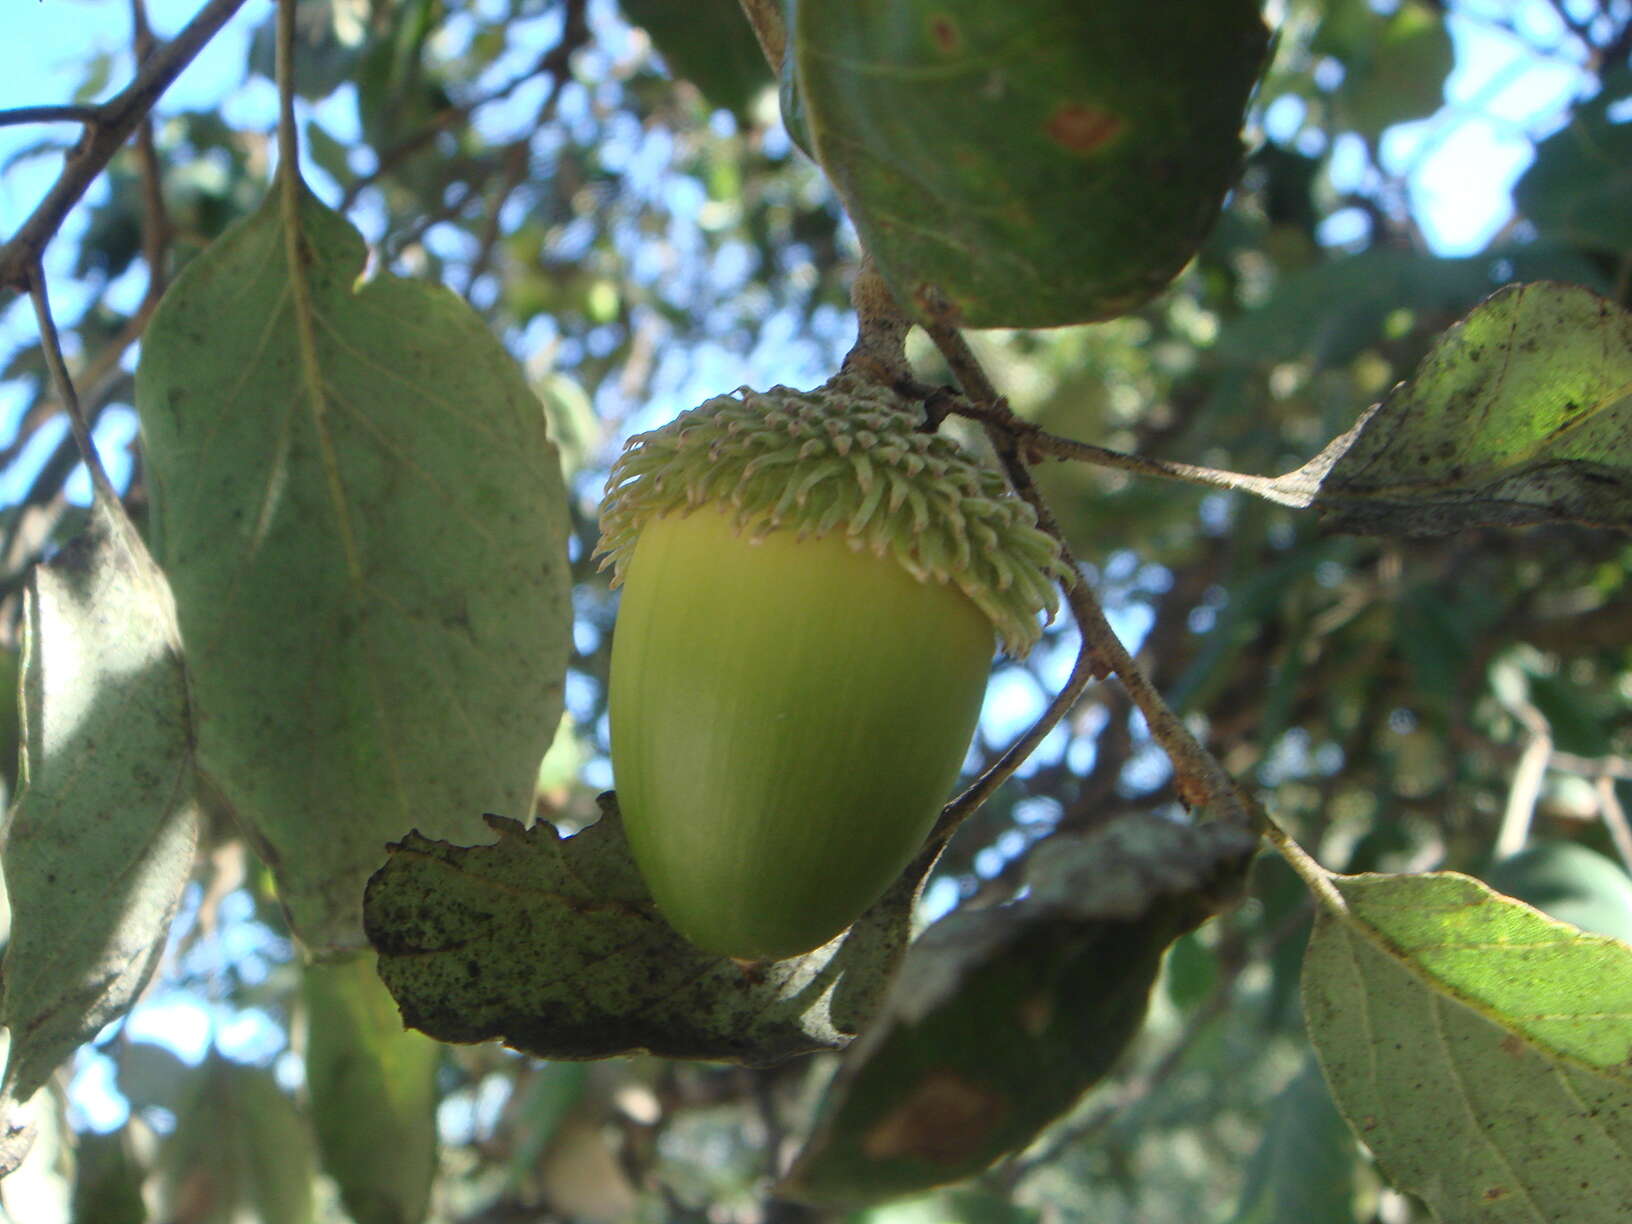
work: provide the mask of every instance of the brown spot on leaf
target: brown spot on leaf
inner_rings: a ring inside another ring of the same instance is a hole
[[[1086,156],[1095,154],[1116,138],[1124,126],[1122,116],[1092,105],[1070,102],[1058,104],[1044,125],[1048,137],[1067,151]]]
[[[944,54],[952,54],[959,50],[962,44],[961,34],[955,22],[946,14],[938,14],[931,18],[929,26],[931,37],[937,49]]]
[[[953,1071],[930,1072],[896,1108],[870,1129],[863,1142],[863,1151],[870,1160],[887,1160],[905,1157],[945,1166],[960,1165],[988,1151],[991,1135],[1009,1111],[1006,1099],[972,1083]]]
[[[1507,1187],[1501,1186],[1495,1186],[1486,1189],[1481,1196],[1482,1201],[1489,1202],[1495,1202],[1508,1196],[1511,1192]]]

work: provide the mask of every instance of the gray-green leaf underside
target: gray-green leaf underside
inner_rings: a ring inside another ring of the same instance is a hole
[[[198,829],[185,683],[169,589],[122,510],[97,503],[86,531],[34,572],[24,612],[22,777],[19,796],[5,828],[3,861],[13,920],[0,1014],[12,1037],[0,1113],[33,1094],[76,1047],[126,1012],[152,974],[192,864]]]
[[[318,950],[360,945],[361,888],[391,839],[416,826],[438,836],[476,836],[484,810],[528,815],[536,768],[557,724],[570,617],[564,489],[542,410],[518,368],[467,304],[445,288],[386,276],[358,285],[366,251],[357,232],[303,189],[280,184],[260,209],[197,258],[169,291],[146,336],[136,389],[154,505],[155,551],[173,583],[192,684],[199,760],[271,865],[295,931]]]

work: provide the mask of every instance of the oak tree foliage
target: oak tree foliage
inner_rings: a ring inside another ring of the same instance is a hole
[[[211,0],[198,6],[77,4],[129,36],[62,43],[59,96],[4,98],[0,182],[50,182],[1,235],[0,670],[18,695],[0,714],[7,810],[0,847],[10,911],[0,972],[0,1218],[13,1224],[616,1221],[1614,1222],[1632,1199],[1632,825],[1632,6],[1624,0],[1287,0],[1276,3],[697,0]],[[595,555],[600,488],[625,439],[734,387],[821,384],[857,340],[859,304],[867,349],[941,428],[1000,462],[1071,551],[1082,584],[1027,657],[995,660],[965,782],[999,768],[990,793],[837,941],[796,958],[752,965],[698,951],[666,925],[629,856],[608,759],[607,673],[619,599]],[[1532,155],[1511,185],[1512,218],[1455,255],[1431,229],[1426,171],[1443,147],[1494,121]],[[1491,45],[1570,83],[1521,124],[1466,83]],[[212,102],[169,86],[205,50]],[[112,475],[86,481],[77,415]],[[909,379],[876,344],[904,332]]]

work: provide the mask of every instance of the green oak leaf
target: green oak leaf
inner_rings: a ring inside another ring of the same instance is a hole
[[[366,253],[359,234],[300,185],[281,182],[260,209],[196,258],[168,291],[146,335],[136,383],[158,556],[172,582],[189,663],[200,767],[234,811],[273,870],[294,930],[318,952],[361,946],[361,888],[390,840],[416,825],[436,835],[474,836],[483,811],[530,812],[537,767],[558,722],[570,617],[564,486],[543,411],[520,370],[469,306],[445,288],[384,275],[359,283]]]
[[[1614,1224],[1632,1201],[1632,1016],[1632,946],[1566,926],[1455,872],[1413,876],[1366,875],[1331,879],[1344,909],[1321,909],[1304,961],[1303,998],[1308,1031],[1338,1107],[1396,1185],[1421,1197],[1446,1224]]]
[[[378,970],[409,1025],[446,1042],[478,1042],[495,1038],[538,1057],[561,1059],[601,1058],[645,1050],[664,1057],[722,1060],[758,1065],[846,1045],[875,1010],[909,937],[912,905],[928,863],[919,862],[843,936],[804,956],[747,964],[696,950],[660,918],[631,858],[613,797],[605,794],[599,821],[565,840],[547,821],[526,829],[511,820],[488,818],[499,839],[494,845],[462,847],[411,834],[392,847],[390,861],[369,881],[364,910],[365,929],[379,955]]]
[[[1632,530],[1632,314],[1587,289],[1565,284],[1537,283],[1503,287],[1439,337],[1412,376],[1306,466],[1266,484],[1274,501],[1318,508],[1333,530],[1370,534],[1441,535],[1480,525],[1519,526],[1561,520]]]
[[[1183,826],[1151,816],[1124,819],[1096,836],[1060,835],[1044,843],[1028,866],[1029,895],[1002,907],[953,913],[927,930],[909,952],[880,1017],[852,1048],[824,1100],[815,1130],[776,1193],[789,1199],[824,1205],[862,1206],[968,1177],[1027,1144],[1111,1069],[1139,1028],[1165,948],[1239,889],[1257,842],[1249,833],[1222,825]]]
[[[193,863],[198,826],[185,680],[170,590],[121,508],[96,501],[87,530],[34,572],[24,611],[21,791],[4,830],[3,864],[13,923],[4,963],[0,1016],[12,1036],[3,1089],[7,1103],[27,1100],[74,1049],[128,1010],[152,974]]]
[[[1217,0],[1205,5],[1139,0],[1008,0],[861,0],[845,4],[794,4],[790,48],[802,135],[835,185],[878,267],[907,309],[970,327],[1046,327],[1109,318],[1130,312],[1162,290],[1186,263],[1210,228],[1241,161],[1240,129],[1247,99],[1264,58],[1268,36],[1254,0]]]
[[[366,956],[305,966],[301,991],[307,1013],[306,1074],[312,1121],[323,1166],[338,1185],[346,1210],[356,1224],[414,1224],[425,1217],[437,1168],[436,1077],[442,1047],[424,1035],[405,1029],[392,999]]]

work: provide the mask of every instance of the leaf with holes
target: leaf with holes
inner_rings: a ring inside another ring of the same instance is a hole
[[[121,510],[96,504],[89,529],[34,572],[24,612],[22,783],[4,835],[4,868],[12,915],[0,1015],[12,1036],[3,1089],[8,1100],[26,1101],[75,1048],[126,1012],[152,974],[192,865],[198,827],[185,686],[173,605],[165,581]]]
[[[1341,917],[1322,909],[1306,955],[1302,988],[1308,1031],[1339,1108],[1397,1186],[1423,1197],[1441,1221],[1487,1224],[1615,1224],[1632,1200],[1632,1060],[1632,947],[1606,937],[1585,934],[1454,872],[1427,875],[1335,877],[1345,908]]]
[[[1008,0],[869,0],[846,4],[795,4],[789,54],[803,135],[842,196],[866,246],[901,302],[919,313],[974,327],[1048,327],[1124,315],[1162,290],[1186,263],[1210,228],[1240,163],[1242,113],[1264,57],[1268,37],[1255,0],[1220,0],[1176,9],[1144,0]]]
[[[556,451],[521,371],[463,300],[444,288],[386,276],[358,285],[366,253],[357,232],[298,185],[282,184],[259,210],[192,263],[167,294],[146,335],[136,388],[154,504],[155,551],[172,580],[193,683],[199,760],[271,865],[295,931],[317,949],[361,946],[361,892],[389,840],[417,826],[436,836],[476,837],[484,810],[528,814],[538,765],[558,720],[569,623],[565,496]]]
[[[912,905],[928,863],[921,861],[840,938],[800,957],[750,964],[700,952],[661,919],[630,855],[615,804],[607,794],[599,822],[565,840],[545,821],[528,830],[509,820],[490,819],[500,838],[496,845],[462,847],[412,834],[394,847],[390,861],[370,881],[364,908],[368,934],[379,954],[378,970],[409,1024],[443,1041],[474,1042],[495,1039],[543,1058],[601,1058],[644,1050],[661,1056],[768,1064],[800,1054],[844,1047],[875,1010],[910,935]]]

